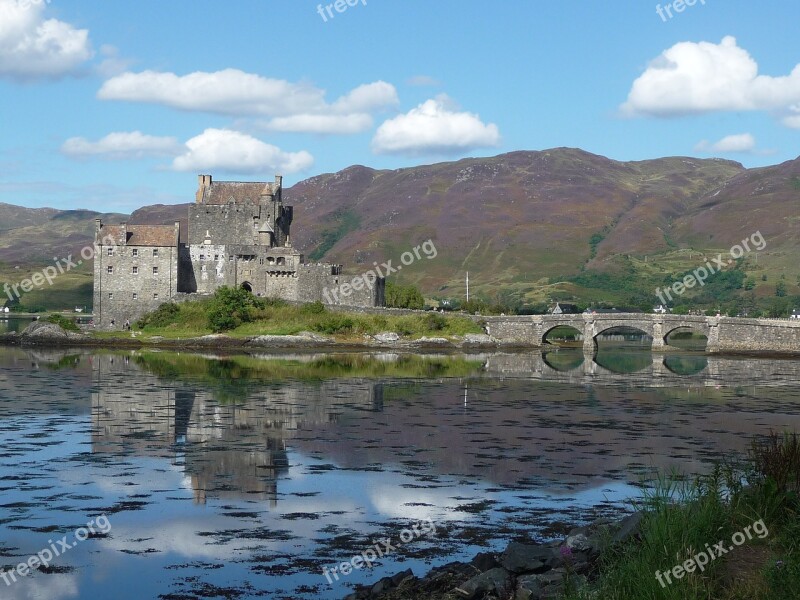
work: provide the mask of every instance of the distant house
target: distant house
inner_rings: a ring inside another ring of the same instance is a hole
[[[796,309],[795,309],[790,316],[790,319],[800,319],[800,310]]]
[[[573,304],[563,303],[557,303],[553,309],[551,310],[551,314],[577,314],[580,312],[577,306]]]
[[[670,312],[668,308],[663,305],[659,304],[658,306],[654,307],[653,312],[653,313],[658,314],[666,314]]]

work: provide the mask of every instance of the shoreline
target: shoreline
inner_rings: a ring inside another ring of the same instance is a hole
[[[340,340],[332,337],[304,332],[296,335],[270,335],[235,337],[224,334],[212,334],[187,338],[168,338],[154,336],[142,339],[137,336],[107,338],[99,338],[86,333],[57,332],[50,328],[29,334],[25,332],[12,332],[0,334],[0,346],[23,347],[51,347],[55,348],[72,347],[108,349],[127,349],[210,350],[246,351],[250,349],[282,349],[333,352],[412,351],[416,350],[454,352],[484,352],[488,351],[507,352],[526,352],[565,349],[575,351],[574,347],[557,345],[543,346],[528,344],[502,342],[483,334],[469,334],[460,338],[424,337],[416,339],[384,338],[385,334],[365,337],[364,341]],[[689,352],[704,356],[725,357],[744,357],[791,360],[800,358],[800,350],[792,352],[762,351],[764,350],[713,352],[670,347],[659,350],[647,350],[654,354],[669,355],[676,352]]]

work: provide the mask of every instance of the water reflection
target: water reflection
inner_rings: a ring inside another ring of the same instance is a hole
[[[368,572],[353,573],[347,583],[374,580],[410,566],[417,571],[501,545],[525,528],[544,538],[560,534],[565,524],[616,511],[655,467],[701,472],[716,458],[745,450],[752,435],[786,427],[800,429],[800,361],[710,357],[689,353],[661,355],[628,348],[600,348],[596,357],[568,347],[543,353],[428,356],[397,354],[203,355],[187,353],[0,350],[0,550],[10,567],[46,545],[48,537],[64,535],[99,512],[109,515],[113,528],[109,538],[90,540],[61,559],[62,574],[37,573],[5,591],[16,600],[59,589],[53,597],[93,598],[208,597],[343,598],[348,592],[347,584],[328,585],[320,567],[346,559],[384,535],[392,535],[415,520],[432,518],[440,531]]]

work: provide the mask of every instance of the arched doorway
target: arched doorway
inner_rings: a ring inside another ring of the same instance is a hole
[[[249,282],[246,281],[242,283],[241,288],[245,290],[250,293],[254,292],[253,291],[252,286]]]

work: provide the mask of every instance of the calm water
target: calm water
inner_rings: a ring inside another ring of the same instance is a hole
[[[6,315],[0,315],[0,333],[13,332],[21,332],[32,322],[32,318],[20,318],[10,317]]]
[[[53,559],[49,568],[0,587],[0,599],[342,598],[353,584],[412,568],[418,575],[433,566],[499,547],[524,531],[543,539],[558,537],[567,525],[619,511],[652,469],[676,467],[690,473],[702,472],[713,459],[744,451],[753,435],[784,428],[800,429],[800,361],[714,358],[688,353],[656,357],[642,349],[603,349],[594,359],[577,350],[562,349],[547,353],[456,356],[352,355],[217,356],[152,352],[27,351],[0,348],[0,569],[7,570],[104,515],[110,525]],[[349,559],[386,536],[396,544],[403,529],[430,518],[437,530],[409,541],[374,566],[329,584],[321,569]]]

